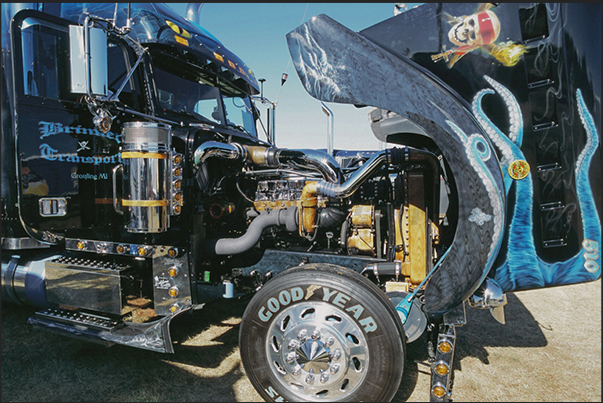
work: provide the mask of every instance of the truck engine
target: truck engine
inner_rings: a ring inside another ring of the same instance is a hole
[[[258,244],[263,248],[276,248],[293,251],[365,256],[400,261],[397,276],[408,287],[419,284],[427,274],[428,263],[423,251],[432,249],[432,244],[438,237],[439,207],[439,163],[436,156],[430,152],[407,147],[376,152],[369,158],[356,156],[347,168],[342,169],[334,158],[323,152],[312,150],[290,150],[267,147],[205,142],[195,152],[196,179],[207,222],[206,238],[211,239],[223,234],[237,234],[234,222],[239,224],[240,237],[229,236],[208,241],[210,255],[232,255],[244,252]],[[214,175],[208,164],[228,160],[232,168],[239,164],[239,170]],[[416,259],[414,271],[411,262],[411,250],[420,248],[422,259]]]

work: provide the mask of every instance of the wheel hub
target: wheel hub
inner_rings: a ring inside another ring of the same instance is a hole
[[[331,361],[329,348],[325,346],[323,342],[319,340],[308,340],[302,344],[296,351],[297,361],[303,369],[309,372],[320,373],[318,372],[328,370]]]
[[[304,398],[331,400],[343,397],[357,388],[366,375],[368,360],[368,349],[361,329],[346,314],[330,305],[321,303],[308,303],[300,306],[292,307],[282,312],[274,322],[269,332],[270,342],[268,350],[274,373],[287,388]]]

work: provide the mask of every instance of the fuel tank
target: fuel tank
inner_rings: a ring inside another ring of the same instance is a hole
[[[54,253],[49,251],[41,255],[39,254],[31,254],[10,255],[3,252],[1,269],[2,299],[4,301],[27,305],[31,305],[42,308],[48,307],[45,282],[46,278],[45,267],[46,262],[54,259],[59,256]]]

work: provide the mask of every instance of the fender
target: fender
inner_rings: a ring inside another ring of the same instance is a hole
[[[442,315],[466,300],[479,286],[492,266],[501,246],[505,225],[505,202],[504,183],[498,159],[491,143],[471,112],[470,106],[453,90],[419,65],[399,54],[395,55],[324,15],[319,15],[287,34],[288,45],[296,70],[306,90],[314,97],[323,101],[374,106],[395,112],[415,123],[428,133],[443,152],[455,177],[464,179],[456,184],[459,197],[459,216],[455,237],[440,267],[433,275],[426,288],[425,303],[428,313],[434,316]]]

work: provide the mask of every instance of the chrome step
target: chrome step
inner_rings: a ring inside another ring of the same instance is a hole
[[[88,313],[73,311],[57,308],[49,308],[43,311],[36,312],[35,316],[52,319],[59,322],[82,326],[89,328],[111,332],[119,328],[124,326],[123,322],[114,320],[109,318]]]

